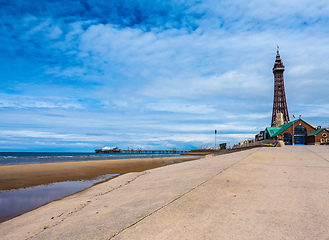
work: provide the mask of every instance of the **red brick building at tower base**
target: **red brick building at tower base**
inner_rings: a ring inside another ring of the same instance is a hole
[[[312,145],[316,145],[323,144],[329,142],[329,133],[328,129],[323,128],[314,126],[301,119],[295,120],[277,127],[270,127],[266,128],[264,134],[266,139],[276,140],[280,140],[284,141],[285,145],[296,145],[294,144],[305,145],[307,144]]]

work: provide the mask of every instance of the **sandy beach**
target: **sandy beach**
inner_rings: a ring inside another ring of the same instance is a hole
[[[86,180],[90,180],[102,175],[111,174],[123,174],[131,172],[139,172],[175,163],[199,159],[201,157],[174,157],[170,158],[153,158],[131,159],[109,160],[72,162],[58,163],[31,164],[23,165],[18,165],[0,166],[0,190],[7,190],[23,188],[45,184],[48,184],[56,182]]]

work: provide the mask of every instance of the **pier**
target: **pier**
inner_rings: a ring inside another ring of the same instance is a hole
[[[189,151],[187,150],[179,150],[175,149],[169,150],[144,150],[140,149],[140,148],[135,150],[131,149],[127,148],[129,149],[124,150],[117,147],[104,147],[100,149],[95,149],[95,152],[98,153],[114,153],[133,154],[181,154],[186,153]]]
[[[120,153],[131,154],[180,154],[188,152],[187,150],[174,150],[176,149],[170,150],[143,150],[139,149],[135,150],[131,149],[132,150],[121,150]]]

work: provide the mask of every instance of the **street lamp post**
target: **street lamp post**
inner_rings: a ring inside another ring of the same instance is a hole
[[[295,119],[293,122],[293,130],[292,141],[292,145],[294,145],[294,123]],[[295,116],[293,115],[294,120],[295,118]]]
[[[217,130],[215,130],[215,149],[216,147],[216,138]]]

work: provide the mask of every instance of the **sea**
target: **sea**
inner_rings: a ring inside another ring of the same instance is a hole
[[[179,157],[182,155],[176,154],[156,154],[148,153],[144,154],[134,153],[105,153],[71,152],[0,152],[0,165],[9,165],[30,164],[45,163],[64,162],[68,162],[89,161],[122,159],[145,158],[173,157]]]
[[[0,190],[0,223],[8,220],[27,212],[53,201],[75,193],[90,187],[99,182],[108,180],[118,175],[119,174],[107,174],[88,181],[70,181],[60,182],[15,190]],[[122,153],[112,153],[64,152],[0,152],[0,166],[11,165],[48,163],[63,162],[95,161],[100,160],[130,159],[139,158],[179,157],[179,154],[144,154]]]

